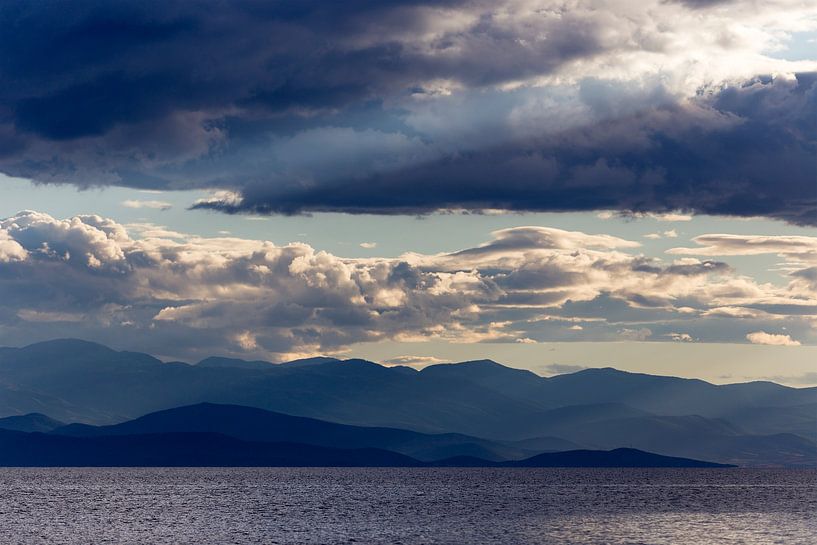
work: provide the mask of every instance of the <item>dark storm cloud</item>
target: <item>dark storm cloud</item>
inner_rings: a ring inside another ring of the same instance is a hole
[[[446,42],[429,44],[424,52],[409,49],[413,41],[398,36],[428,30],[436,25],[422,8],[446,9],[467,3],[462,1],[405,0],[388,2],[319,0],[299,2],[238,1],[234,2],[138,2],[6,3],[0,9],[0,23],[4,30],[0,42],[0,74],[8,84],[0,94],[4,111],[19,132],[55,140],[102,134],[116,124],[161,118],[171,111],[240,107],[276,112],[293,108],[333,109],[363,98],[381,98],[398,89],[407,90],[412,82],[448,76],[478,86],[544,72],[567,60],[595,50],[595,24],[565,17],[564,28],[544,50],[521,46],[514,35],[504,34],[487,17],[456,45],[464,50],[452,55],[435,55],[456,44]]]
[[[749,10],[732,1],[725,16],[713,1],[649,2],[650,10],[614,0],[588,3],[458,0],[243,2],[4,2],[0,12],[0,172],[46,182],[162,188],[204,188],[232,190],[232,198],[207,200],[196,207],[238,212],[294,214],[317,211],[419,215],[440,209],[687,211],[747,216],[764,215],[800,224],[817,224],[815,148],[815,74],[750,80],[741,85],[699,87],[695,99],[663,82],[644,83],[655,74],[626,59],[663,59],[658,66],[691,66],[688,60],[729,54],[746,43],[722,30],[721,17],[759,26],[763,13],[800,13],[777,4]],[[551,99],[555,105],[538,117],[526,115],[525,107]],[[685,46],[683,38],[702,33]]]
[[[699,99],[690,105],[667,104],[624,117],[538,139],[528,139],[477,151],[461,152],[424,164],[360,179],[341,180],[290,191],[257,183],[244,188],[244,201],[238,206],[211,204],[201,206],[231,211],[246,210],[263,213],[297,213],[305,211],[342,211],[356,213],[423,213],[442,208],[533,210],[561,210],[624,209],[636,212],[686,210],[701,213],[746,216],[765,215],[798,224],[817,224],[817,133],[817,81],[814,74],[799,74],[796,81],[758,80],[739,88],[729,88]]]

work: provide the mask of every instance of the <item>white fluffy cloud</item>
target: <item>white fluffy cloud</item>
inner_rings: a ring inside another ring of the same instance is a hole
[[[747,334],[746,337],[749,342],[753,344],[784,346],[798,346],[802,343],[792,339],[790,335],[782,334],[772,334],[762,331],[758,331]]]
[[[0,263],[5,262],[22,260],[26,258],[28,254],[24,248],[6,232],[4,230],[0,230]]]
[[[32,211],[25,211],[11,218],[0,220],[0,231],[6,240],[12,239],[19,248],[23,248],[27,257],[47,258],[87,267],[91,269],[106,269],[113,270],[127,267],[124,250],[122,244],[128,240],[128,236],[124,228],[112,220],[102,218],[98,216],[79,216],[58,222],[48,215]],[[22,255],[18,249],[15,255]]]
[[[439,339],[451,342],[535,342],[553,340],[745,341],[747,333],[784,326],[808,342],[817,341],[812,329],[817,293],[806,281],[783,286],[760,283],[734,272],[726,263],[687,257],[668,262],[642,256],[637,242],[616,237],[532,226],[496,231],[488,242],[472,248],[439,255],[406,254],[398,258],[343,258],[298,242],[284,245],[232,237],[202,238],[143,224],[127,227],[99,216],[81,216],[60,220],[42,213],[28,211],[0,221],[0,290],[0,332],[15,339],[42,336],[78,336],[103,340],[126,335],[135,343],[158,354],[193,355],[227,347],[235,353],[287,357],[337,351],[362,341]]]

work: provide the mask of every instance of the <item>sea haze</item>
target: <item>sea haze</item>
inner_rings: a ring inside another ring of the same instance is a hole
[[[212,544],[278,543],[295,545],[354,543],[378,544],[413,543],[438,544],[489,543],[522,545],[529,544],[632,543],[669,544],[766,543],[811,544],[817,534],[817,470],[712,469],[449,469],[231,468],[53,469],[0,469],[0,540],[5,543],[56,543],[82,545],[89,543]]]

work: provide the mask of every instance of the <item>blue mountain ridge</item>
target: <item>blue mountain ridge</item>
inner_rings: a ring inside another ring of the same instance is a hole
[[[281,364],[210,358],[195,366],[179,362],[165,363],[144,353],[114,351],[101,345],[69,339],[0,350],[0,417],[38,412],[62,421],[113,425],[153,412],[206,402],[250,407],[353,426],[390,428],[430,435],[452,434],[476,439],[457,438],[452,444],[471,441],[474,451],[452,449],[450,456],[475,455],[495,460],[519,458],[546,450],[634,448],[661,454],[745,465],[776,466],[817,466],[817,388],[791,388],[768,382],[714,385],[703,381],[623,372],[611,368],[586,370],[547,378],[486,360],[431,366],[421,370],[385,367],[369,361],[316,358]],[[410,452],[427,460],[441,453],[434,450]]]
[[[279,414],[252,408],[209,404],[201,404],[151,414],[119,425],[98,427],[77,424],[60,427],[49,433],[0,430],[0,466],[51,467],[209,466],[368,467],[427,467],[431,466],[494,467],[726,467],[704,461],[662,456],[633,449],[617,449],[609,452],[581,450],[541,454],[514,461],[492,461],[465,454],[423,461],[391,450],[360,445],[391,443],[399,447],[429,439],[413,432],[399,430],[358,428]],[[335,446],[324,446],[317,443],[327,443]]]

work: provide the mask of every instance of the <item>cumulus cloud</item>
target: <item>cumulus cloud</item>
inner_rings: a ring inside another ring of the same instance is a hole
[[[24,260],[28,255],[28,254],[24,248],[6,232],[4,230],[0,230],[0,263],[4,262]]]
[[[125,229],[114,221],[96,216],[79,216],[66,220],[56,221],[48,215],[32,211],[27,211],[0,221],[0,229],[5,240],[14,240],[8,243],[14,256],[50,261],[54,260],[68,263],[77,267],[120,272],[128,268],[123,250],[120,243],[128,238]]]
[[[409,0],[381,3],[364,0],[258,3],[251,0],[201,5],[178,1],[92,4],[15,3],[0,7],[0,77],[13,83],[0,92],[0,171],[38,181],[160,189],[205,188],[214,192],[194,207],[255,214],[336,211],[355,213],[425,213],[436,210],[608,210],[680,221],[694,212],[746,216],[764,215],[800,224],[817,224],[814,197],[814,125],[817,62],[771,58],[792,33],[817,29],[817,7],[798,0],[762,2],[646,1]]]
[[[26,211],[0,221],[0,238],[5,258],[0,261],[0,338],[13,343],[57,336],[76,336],[105,341],[125,338],[146,351],[190,359],[216,350],[277,360],[319,353],[337,353],[358,343],[384,340],[529,343],[564,340],[741,342],[748,332],[784,328],[806,343],[817,342],[813,318],[817,306],[817,291],[802,283],[777,286],[740,275],[724,262],[685,257],[671,263],[640,255],[638,243],[611,236],[533,226],[495,231],[485,244],[443,254],[410,253],[394,258],[344,258],[298,242],[284,245],[227,236],[208,238],[170,231],[148,224],[125,226],[97,215],[58,219],[40,212]]]
[[[756,331],[758,332],[753,332],[746,335],[746,339],[753,344],[769,345],[782,346],[800,346],[800,342],[792,339],[790,335],[780,334],[772,334],[762,331]]]

